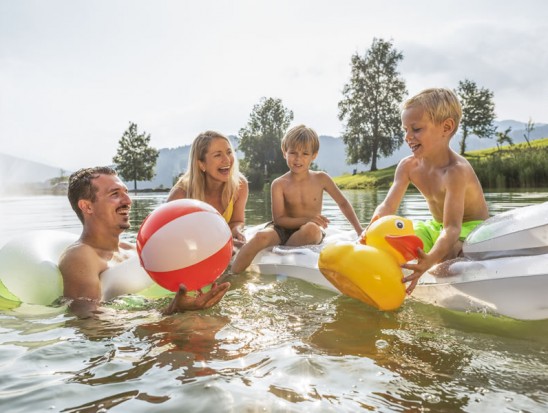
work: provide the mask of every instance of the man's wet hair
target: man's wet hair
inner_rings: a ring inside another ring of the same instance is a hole
[[[117,175],[116,171],[112,168],[107,166],[97,166],[99,167],[83,168],[71,174],[69,178],[68,193],[68,198],[72,208],[75,212],[82,223],[84,223],[83,214],[78,205],[78,201],[82,199],[89,200],[94,202],[96,198],[97,188],[92,184],[92,180],[97,178],[101,175]]]

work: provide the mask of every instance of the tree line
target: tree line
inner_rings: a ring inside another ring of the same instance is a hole
[[[338,105],[338,118],[344,124],[342,137],[346,150],[346,160],[348,164],[370,164],[370,171],[377,171],[377,159],[392,155],[403,143],[399,106],[408,93],[405,81],[398,72],[398,65],[403,59],[403,53],[394,48],[393,42],[375,38],[370,47],[362,56],[358,52],[352,56],[350,80],[343,87],[342,98]],[[282,137],[294,118],[293,111],[285,107],[281,99],[263,97],[253,108],[246,126],[240,129],[238,136],[238,149],[245,154],[240,162],[242,171],[248,178],[253,186],[262,187],[264,180],[283,173],[287,170],[280,146]],[[492,138],[497,135],[497,145],[511,142],[509,135],[511,128],[497,134],[494,124],[495,114],[494,93],[488,89],[480,87],[472,80],[463,79],[454,90],[461,102],[463,114],[459,128],[461,135],[459,145],[461,154],[465,155],[467,138],[472,135],[482,138]],[[150,134],[138,133],[136,124],[131,123],[120,139],[117,155],[113,159],[119,173],[123,179],[134,182],[135,191],[137,181],[153,179],[158,150],[149,146]],[[527,135],[535,128],[530,119]]]

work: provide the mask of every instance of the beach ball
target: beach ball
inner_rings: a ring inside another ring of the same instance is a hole
[[[232,257],[233,245],[231,230],[224,219],[215,208],[204,202],[192,199],[182,199],[165,203],[156,209],[143,221],[137,236],[137,250],[142,267],[157,284],[171,291],[177,291],[182,282],[190,292],[199,289],[214,282],[227,268]]]

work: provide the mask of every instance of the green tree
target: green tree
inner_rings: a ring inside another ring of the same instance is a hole
[[[242,168],[252,175],[263,174],[267,178],[274,174],[285,172],[287,168],[281,149],[281,140],[293,119],[293,112],[285,107],[280,99],[263,97],[258,104],[254,106],[247,124],[245,127],[240,129],[238,137],[239,141],[238,149],[246,155],[243,163],[242,161]]]
[[[468,136],[475,135],[480,138],[492,138],[496,132],[496,128],[493,123],[495,117],[493,96],[493,92],[485,88],[478,88],[475,82],[465,79],[464,81],[460,81],[456,92],[461,102],[463,115],[461,120],[460,127],[462,134],[460,145],[460,154],[464,156],[466,149],[466,140]]]
[[[365,164],[371,163],[370,171],[377,171],[377,159],[381,156],[386,157],[391,155],[403,142],[399,105],[407,93],[406,86],[397,69],[397,65],[403,58],[403,54],[393,48],[392,42],[374,38],[371,47],[362,58],[359,54],[353,55],[351,59],[352,68],[350,82],[344,86],[343,91],[344,98],[339,103],[339,120],[346,124],[342,137],[346,147],[347,163],[354,164],[361,162]]]
[[[500,151],[505,142],[506,143],[510,145],[513,145],[513,141],[509,134],[511,134],[510,133],[512,129],[510,125],[504,132],[496,132],[497,141],[496,142],[498,150]]]
[[[131,122],[128,128],[123,134],[119,141],[119,145],[116,156],[113,157],[113,161],[116,165],[116,169],[121,178],[127,181],[133,181],[134,185],[134,191],[137,192],[137,181],[142,181],[151,180],[155,174],[154,170],[158,156],[158,152],[155,148],[149,147],[151,137],[144,132],[139,135],[136,123]]]
[[[530,134],[534,131],[535,127],[535,123],[533,122],[531,117],[530,117],[527,124],[524,135],[523,135],[529,147],[531,147],[530,140]]]

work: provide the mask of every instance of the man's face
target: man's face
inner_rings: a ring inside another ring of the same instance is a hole
[[[94,218],[100,220],[106,224],[111,225],[119,229],[124,230],[129,229],[130,225],[129,218],[130,209],[132,201],[129,196],[127,187],[122,182],[117,175],[100,175],[99,177],[92,180],[92,184],[97,190],[95,197],[95,201],[91,203]]]

